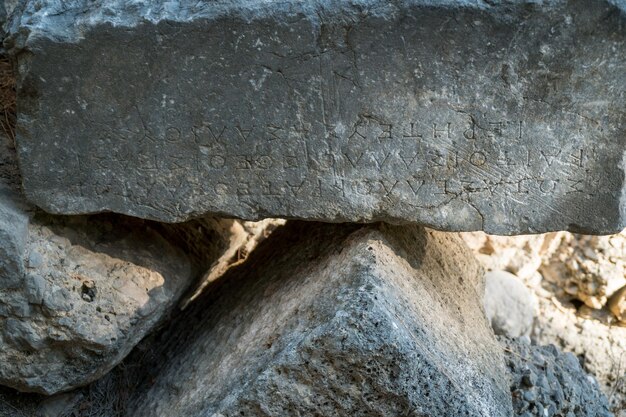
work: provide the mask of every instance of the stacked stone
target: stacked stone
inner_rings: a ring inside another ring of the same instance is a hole
[[[101,380],[147,335],[163,325],[132,358],[138,370],[133,386],[106,416],[346,416],[512,416],[509,370],[483,309],[484,279],[481,269],[461,239],[423,226],[449,231],[481,230],[506,234],[563,230],[609,233],[625,227],[621,198],[624,179],[622,152],[626,115],[620,111],[625,95],[624,6],[611,1],[473,3],[461,1],[324,0],[269,2],[254,0],[225,1],[27,0],[4,2],[5,46],[17,70],[17,132],[0,159],[5,186],[0,194],[0,383],[26,393],[57,394]],[[75,414],[95,405],[75,395],[63,404],[44,401],[39,413]],[[258,220],[272,217],[322,221],[326,223],[292,221],[255,247],[269,232],[267,223],[253,225],[232,218]],[[15,145],[19,169],[11,155]]]

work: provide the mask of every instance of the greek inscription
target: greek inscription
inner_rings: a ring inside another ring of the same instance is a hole
[[[403,135],[404,138],[408,138],[421,139],[423,135],[419,133],[416,128],[416,123],[412,122],[409,123],[409,128]]]
[[[209,132],[215,143],[220,143],[221,140],[223,135],[226,130],[226,126],[224,126],[220,129],[207,124],[207,128]]]
[[[437,123],[433,123],[433,127],[432,129],[433,135],[433,139],[444,138],[444,137],[449,139],[451,136],[451,123],[450,122],[446,123],[445,123],[443,127],[437,125]]]
[[[246,129],[243,128],[239,125],[235,126],[235,130],[240,138],[246,143],[250,135],[254,129],[254,125],[252,128]]]
[[[417,196],[420,190],[424,184],[426,182],[423,180],[419,180],[414,177],[412,178],[406,180],[406,181],[410,189],[413,193],[414,196]]]
[[[345,197],[345,180],[341,179],[342,180],[335,180],[331,185],[331,191],[340,193],[342,197]],[[335,195],[337,194],[332,194]]]
[[[251,194],[251,190],[250,183],[248,182],[239,182],[237,188],[237,194],[240,196],[246,196]]]
[[[282,135],[284,130],[283,128],[277,125],[269,124],[266,127],[267,132],[269,136],[270,137],[268,137],[270,141],[281,140],[284,138],[280,135]]]
[[[498,158],[496,162],[497,165],[502,166],[511,166],[516,165],[515,161],[509,156],[509,152],[507,151],[500,151],[499,157]]]
[[[400,181],[398,180],[397,180],[393,182],[384,180],[380,180],[380,186],[381,184],[383,191],[384,189],[384,195],[385,197],[389,197],[392,193]]]
[[[361,195],[368,196],[372,195],[374,184],[371,180],[365,179],[366,180],[356,181],[354,183],[354,188],[356,193]]]
[[[222,183],[218,183],[214,186],[214,190],[217,195],[222,195],[220,196],[226,195],[228,194],[229,188],[227,184]]]
[[[180,142],[181,138],[182,137],[181,132],[178,128],[172,127],[168,127],[166,130],[165,138],[167,142],[172,143],[176,143]]]
[[[263,181],[261,185],[262,194],[268,196],[278,196],[280,195],[280,191],[273,182],[269,181]]]
[[[216,168],[216,169],[224,167],[226,163],[226,159],[223,156],[219,155],[214,155],[209,158],[209,164],[211,168]]]
[[[476,138],[476,124],[472,121],[470,125],[470,128],[466,129],[463,133],[464,138],[468,139],[469,140],[475,140]]]
[[[556,148],[552,148],[550,149],[546,149],[540,150],[540,154],[544,159],[548,166],[552,166],[557,157],[561,154],[561,150]]]
[[[438,150],[434,150],[436,151],[429,151],[428,154],[429,158],[428,163],[429,167],[444,167],[445,165],[445,160],[444,155]]]
[[[381,133],[378,137],[379,141],[381,139],[391,139],[392,137],[392,124],[382,123],[380,123],[380,127],[382,131]]]
[[[236,156],[235,168],[239,170],[247,170],[252,169],[252,163],[250,159],[249,160],[247,156],[241,155],[237,155],[239,156]]]
[[[556,188],[557,184],[559,181],[557,180],[543,179],[539,181],[539,188],[541,192],[545,194],[550,193],[552,193]]]
[[[377,168],[379,171],[383,169],[385,165],[389,160],[392,153],[393,152],[389,151],[381,155],[375,156],[377,155],[373,155],[373,159],[375,163]]]
[[[344,155],[348,161],[349,161],[353,168],[356,168],[359,163],[361,160],[365,152],[360,152],[355,158],[354,154],[352,157],[346,152],[344,152]]]
[[[583,180],[567,178],[569,190],[565,192],[568,194],[577,193],[584,193],[585,189]]]
[[[416,152],[412,155],[407,157],[404,153],[398,152],[398,155],[404,164],[407,169],[409,169],[412,164],[414,163],[418,156],[418,152]]]
[[[299,197],[300,192],[306,181],[304,180],[297,184],[292,184],[292,182],[288,181],[287,182],[288,188],[291,190],[294,197]]]
[[[254,163],[254,167],[257,169],[266,170],[271,168],[273,164],[273,162],[272,158],[268,155],[258,155],[253,158]]]
[[[436,180],[435,183],[439,188],[439,190],[434,194],[441,195],[453,195],[455,196],[458,195],[450,190],[450,185],[449,180]]]
[[[479,151],[475,151],[470,155],[469,162],[473,165],[479,167],[483,166],[485,165],[487,161],[487,157],[483,152]]]
[[[283,168],[288,169],[293,169],[298,168],[298,160],[296,156],[292,155],[287,155],[283,157]]]
[[[574,153],[570,154],[570,162],[575,166],[582,168],[584,167],[583,159],[584,157],[584,151],[583,149],[579,149]]]

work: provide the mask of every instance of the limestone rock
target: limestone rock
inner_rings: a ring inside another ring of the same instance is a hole
[[[136,390],[129,416],[282,416],[291,415],[358,416],[373,415],[510,416],[511,407],[502,354],[479,306],[483,286],[481,270],[463,243],[453,236],[416,227],[339,225],[293,222],[275,232],[254,251],[243,266],[231,270],[199,299],[161,336],[162,358],[151,367],[146,391]]]
[[[496,334],[511,337],[529,336],[532,330],[537,302],[532,293],[519,278],[505,271],[489,271],[485,277],[486,285],[484,301],[486,316]]]
[[[509,237],[488,235],[478,232],[462,234],[463,238],[474,251],[476,255],[488,270],[504,270],[514,274],[530,285],[542,285],[560,298],[580,300],[593,309],[600,309],[606,304],[609,297],[626,283],[626,230],[614,235],[604,236],[591,236],[561,232],[538,235]]]
[[[602,308],[607,302],[609,296],[626,284],[626,231],[612,236],[590,236],[567,234],[562,234],[558,248],[549,258],[544,261],[540,271],[543,276],[552,286],[556,287],[559,295],[580,300],[590,307],[597,309]]]
[[[568,230],[608,233],[623,229],[624,147],[626,115],[623,111],[626,86],[622,69],[626,66],[624,3],[610,0],[526,1],[407,0],[215,1],[29,0],[12,15],[7,46],[17,59],[20,73],[17,141],[28,199],[49,212],[69,214],[109,211],[172,222],[215,212],[248,219],[283,217],[337,221],[417,222],[444,230],[482,230],[500,234]]]
[[[577,358],[571,353],[560,352],[554,345],[544,346],[531,345],[518,340],[508,340],[502,337],[501,342],[504,346],[507,358],[507,364],[512,376],[511,393],[513,400],[515,415],[522,417],[545,416],[582,417],[612,417],[607,399],[600,389],[597,382],[583,370]]]
[[[538,302],[538,312],[531,337],[534,342],[543,345],[554,344],[564,351],[573,352],[580,360],[585,371],[593,375],[610,401],[612,411],[620,417],[626,417],[626,376],[624,372],[626,356],[626,327],[616,325],[614,315],[605,308],[601,310],[591,309],[585,305],[578,307],[568,301],[579,297],[564,292],[563,287],[565,283],[583,282],[577,276],[582,270],[568,270],[568,256],[579,257],[583,250],[595,253],[594,258],[583,256],[583,263],[588,265],[595,258],[598,266],[591,270],[600,271],[609,282],[619,283],[623,280],[621,242],[624,238],[624,234],[594,238],[562,232],[544,235],[507,237],[486,235],[480,232],[462,233],[464,239],[487,270],[507,270],[518,276],[535,295]],[[563,272],[563,276],[550,282],[544,280],[539,270],[550,266],[551,262]],[[619,295],[616,290],[612,296],[617,300]],[[579,293],[576,285],[571,294]],[[607,301],[607,308],[612,304]]]
[[[475,255],[483,266],[489,271],[495,271],[500,270],[510,272],[525,282],[534,280],[544,261],[551,257],[561,243],[564,232],[548,233],[536,235],[504,236],[489,235],[482,232],[460,233],[467,245],[473,250]]]
[[[626,286],[625,286],[615,292],[608,301],[607,305],[609,309],[616,317],[619,320],[626,323]]]
[[[103,375],[123,359],[128,352],[171,311],[185,290],[213,265],[221,265],[221,258],[230,259],[240,246],[248,243],[247,235],[239,221],[206,219],[177,225],[166,225],[114,215],[59,217],[28,211],[20,203],[20,197],[10,191],[3,191],[0,200],[0,346],[0,383],[20,390],[50,394],[88,383]]]

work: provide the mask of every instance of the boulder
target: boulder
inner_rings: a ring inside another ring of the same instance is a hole
[[[514,275],[505,271],[491,271],[486,273],[485,279],[486,283],[485,287],[484,304],[487,318],[496,334],[511,337],[530,336],[537,307],[537,302],[534,295],[524,284],[521,280]]]
[[[358,416],[428,415],[433,416],[510,416],[512,411],[502,352],[483,314],[480,299],[483,290],[482,271],[467,248],[457,237],[414,226],[402,227],[379,224],[364,226],[291,222],[273,234],[254,251],[243,265],[231,269],[159,336],[153,345],[159,351],[152,364],[144,365],[147,383],[133,392],[129,416],[285,416],[289,415]]]
[[[168,315],[186,290],[213,267],[223,272],[231,258],[243,247],[250,244],[250,236],[239,221],[206,219],[175,225],[167,225],[115,215],[56,217],[36,211],[21,203],[20,196],[7,189],[0,189],[0,384],[24,391],[52,394],[86,384],[102,376],[122,360],[138,342]]]
[[[74,214],[108,211],[171,222],[215,213],[249,219],[277,217],[360,222],[416,222],[449,231],[483,230],[498,234],[568,230],[601,233],[617,232],[626,226],[623,213],[625,113],[617,110],[624,107],[626,52],[624,3],[611,0],[470,2],[458,0],[236,1],[218,2],[90,0],[29,0],[12,12],[6,44],[19,68],[17,141],[28,199],[51,213]]]

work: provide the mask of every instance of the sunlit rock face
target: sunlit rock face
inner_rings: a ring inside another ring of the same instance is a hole
[[[473,2],[459,0],[241,1],[93,1],[29,0],[10,18],[10,39],[5,43],[18,60],[18,146],[27,198],[47,211],[64,214],[110,211],[166,221],[180,221],[204,214],[225,214],[241,218],[286,217],[332,221],[417,222],[444,230],[481,230],[501,234],[570,230],[597,233],[616,232],[624,228],[624,192],[625,105],[626,23],[623,3],[609,0]]]
[[[248,234],[237,221],[206,219],[178,225],[167,225],[115,215],[58,217],[30,211],[14,193],[3,189],[0,195],[0,316],[0,383],[20,390],[50,394],[86,384],[102,376],[125,357],[132,348],[170,312],[186,289],[213,266],[221,268],[247,241]]]

